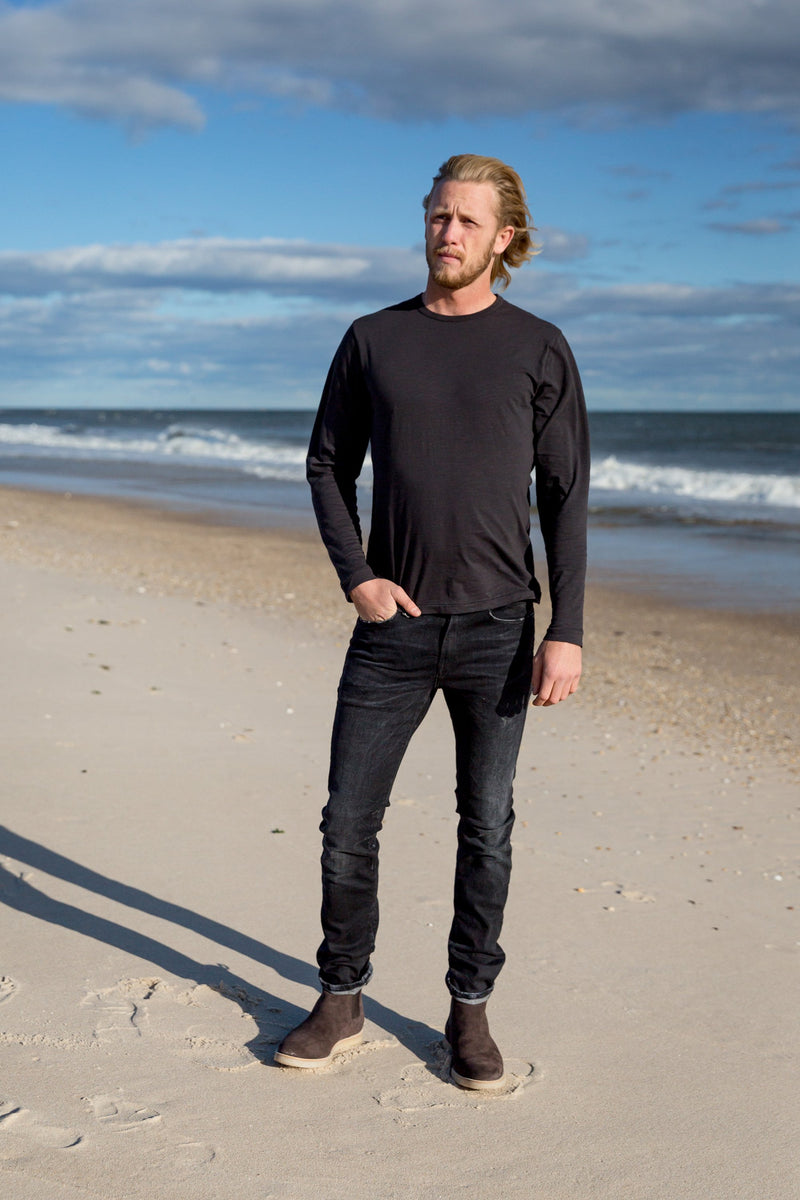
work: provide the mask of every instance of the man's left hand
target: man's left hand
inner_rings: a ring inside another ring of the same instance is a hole
[[[534,706],[552,706],[567,698],[577,690],[581,674],[582,664],[582,652],[579,646],[566,642],[543,640],[539,647],[533,660],[532,689]]]

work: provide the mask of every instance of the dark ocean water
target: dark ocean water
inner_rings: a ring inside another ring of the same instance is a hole
[[[590,538],[591,563],[596,576],[625,579],[702,603],[797,611],[800,601],[800,413],[592,413],[593,462]],[[24,410],[0,410],[0,484],[135,499],[177,509],[200,510],[247,524],[311,524],[313,520],[304,474],[305,453],[314,415],[309,411],[240,411]],[[368,514],[369,464],[363,473],[364,509]]]

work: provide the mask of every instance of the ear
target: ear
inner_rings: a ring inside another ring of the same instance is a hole
[[[493,251],[494,255],[500,255],[506,250],[513,238],[515,233],[515,228],[512,226],[507,226],[498,230],[495,240]]]

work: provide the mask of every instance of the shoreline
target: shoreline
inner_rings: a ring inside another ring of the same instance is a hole
[[[648,577],[628,574],[624,584],[610,583],[607,570],[590,571],[587,591],[584,681],[574,703],[603,711],[612,706],[656,729],[668,729],[720,758],[789,768],[795,774],[800,768],[800,614],[689,605],[683,596],[666,599],[660,586],[648,592]],[[231,524],[216,512],[177,512],[144,502],[2,488],[4,516],[0,519],[0,556],[8,560],[91,578],[101,578],[160,595],[190,595],[196,602],[229,604],[299,623],[313,633],[345,643],[352,624],[352,609],[345,602],[315,528]],[[536,615],[539,629],[546,627],[546,597]]]
[[[800,609],[800,510],[790,505],[776,509],[712,506],[675,497],[663,507],[656,497],[618,495],[600,493],[589,501],[589,560],[594,579],[628,591],[643,591],[696,608],[777,613],[793,617]],[[33,474],[13,469],[0,471],[0,490],[111,501],[234,527],[316,529],[309,491],[304,478],[264,478],[208,466],[181,470],[180,459],[167,463],[53,461],[41,460]],[[532,540],[538,562],[544,553],[535,512],[531,510]],[[362,512],[366,535],[369,516]],[[360,497],[368,508],[368,496]]]

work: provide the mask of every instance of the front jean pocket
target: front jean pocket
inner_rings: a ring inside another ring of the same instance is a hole
[[[357,624],[368,628],[384,627],[397,621],[400,616],[411,619],[408,613],[407,614],[399,605],[395,612],[389,617],[381,621],[367,621],[358,616],[357,620]]]
[[[502,623],[517,624],[521,624],[531,611],[531,602],[528,600],[521,600],[489,610],[489,615],[492,620]]]

